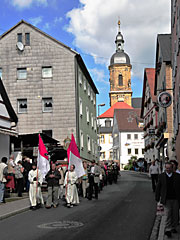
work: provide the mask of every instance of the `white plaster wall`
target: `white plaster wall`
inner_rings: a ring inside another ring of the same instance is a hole
[[[137,158],[144,158],[144,154],[142,154],[142,149],[144,149],[144,144],[143,133],[141,132],[122,132],[124,133],[120,133],[120,163],[124,165],[126,165],[131,157],[132,156],[137,156]],[[127,134],[131,134],[131,140],[127,139]],[[138,134],[138,140],[134,139],[134,134]],[[132,149],[131,150],[131,154],[129,156],[128,153],[128,148]],[[138,149],[138,155],[135,154],[135,149]],[[129,144],[128,145],[128,146],[125,145]]]

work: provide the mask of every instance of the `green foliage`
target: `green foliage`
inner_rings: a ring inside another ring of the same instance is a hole
[[[125,164],[124,170],[133,170],[133,162],[136,161],[137,161],[137,157],[135,156],[130,156],[132,157],[128,160],[128,164],[126,166]]]

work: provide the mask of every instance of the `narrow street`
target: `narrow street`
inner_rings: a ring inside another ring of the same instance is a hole
[[[1,240],[13,239],[14,240],[37,240],[45,239],[88,240],[92,240],[96,239],[101,240],[117,239],[126,240],[148,240],[154,223],[155,217],[156,204],[154,199],[154,195],[152,191],[150,179],[144,174],[131,172],[123,172],[117,183],[118,184],[108,185],[99,196],[99,200],[94,200],[90,201],[82,198],[79,206],[69,209],[64,206],[64,202],[60,202],[59,208],[53,209],[42,209],[34,211],[28,211],[10,218],[0,221]]]

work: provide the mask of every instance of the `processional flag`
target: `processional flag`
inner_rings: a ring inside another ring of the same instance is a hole
[[[67,153],[69,165],[69,168],[71,164],[75,165],[75,171],[78,178],[86,174],[85,173],[83,166],[82,161],[80,157],[80,154],[77,147],[74,136],[73,137],[73,133],[71,137],[71,142],[67,150]]]
[[[38,151],[37,166],[39,170],[40,170],[44,180],[45,178],[45,177],[47,173],[50,169],[50,164],[48,159],[48,155],[47,155],[48,153],[41,137],[39,133],[39,142]]]

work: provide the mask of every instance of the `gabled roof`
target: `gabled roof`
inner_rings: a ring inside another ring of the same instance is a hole
[[[141,108],[141,117],[143,117],[144,107],[145,96],[146,90],[146,83],[148,83],[150,90],[151,98],[153,102],[156,102],[156,96],[154,94],[155,78],[155,69],[153,68],[145,68],[144,73],[143,91],[142,101]]]
[[[64,47],[74,54],[83,72],[86,76],[89,82],[89,83],[97,95],[99,93],[90,75],[88,69],[87,71],[86,65],[85,65],[83,60],[79,53],[74,50],[63,43],[54,38],[31,24],[23,20],[22,20],[19,22],[14,26],[7,31],[3,34],[0,36],[0,40],[6,36],[9,33],[19,26],[19,25],[24,24],[25,24],[41,34]]]
[[[155,61],[156,68],[155,79],[154,94],[157,95],[157,79],[159,72],[161,68],[161,65],[163,62],[170,66],[171,62],[171,34],[158,34],[157,36],[156,53],[156,63]],[[160,52],[162,54],[159,56]]]
[[[114,110],[117,109],[132,109],[134,108],[124,102],[118,102],[116,103],[112,106],[106,111],[97,118],[113,118],[114,114]]]
[[[44,32],[39,29],[31,24],[23,20],[22,20],[19,22],[14,26],[0,36],[0,41],[3,38],[12,31],[20,25],[22,24],[26,24],[28,26],[32,28],[43,35],[49,38],[55,42],[63,46],[75,54],[76,54],[78,53],[66,45],[56,39]]]
[[[132,132],[130,131],[137,132],[143,132],[143,128],[139,128],[138,125],[139,121],[141,120],[140,117],[140,113],[141,109],[115,109],[114,116],[115,117],[116,117],[118,128],[120,132]]]
[[[157,39],[157,48],[160,47],[163,59],[161,60],[164,62],[171,62],[171,34],[158,34]]]
[[[2,81],[0,77],[0,95],[2,98],[3,102],[5,105],[11,120],[13,122],[17,123],[18,121],[17,115],[16,114],[11,104],[6,91]]]

